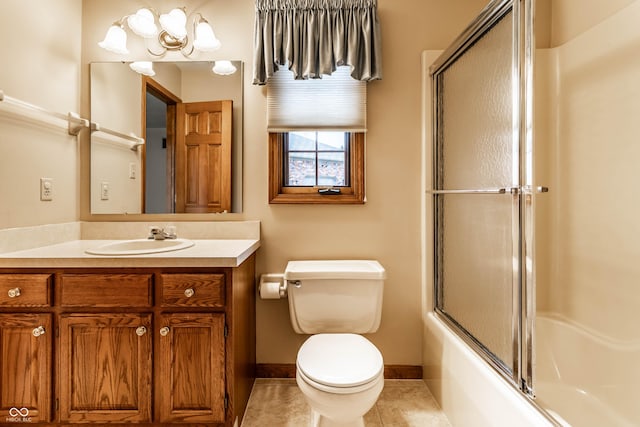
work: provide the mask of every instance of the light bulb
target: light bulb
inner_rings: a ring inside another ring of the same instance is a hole
[[[161,26],[167,33],[173,37],[178,40],[182,40],[186,37],[187,33],[186,26],[186,16],[185,12],[181,9],[177,8],[172,10],[167,14],[160,15],[159,21]]]
[[[127,18],[127,22],[132,31],[139,36],[146,38],[154,38],[158,32],[153,13],[148,8],[143,8],[138,10],[135,14],[131,15]]]
[[[129,64],[130,68],[138,73],[148,76],[153,76],[155,75],[155,71],[153,69],[153,63],[150,61],[137,61]]]
[[[127,36],[125,31],[119,24],[113,24],[108,30],[103,41],[99,42],[98,45],[102,48],[109,51],[119,54],[128,54],[129,52],[126,46]]]
[[[214,66],[212,69],[213,72],[220,75],[230,75],[235,73],[237,69],[229,60],[219,60],[215,62]]]
[[[221,47],[221,43],[215,36],[213,30],[206,20],[202,19],[196,26],[195,35],[195,39],[193,43],[194,48],[198,50],[207,52],[216,50]]]

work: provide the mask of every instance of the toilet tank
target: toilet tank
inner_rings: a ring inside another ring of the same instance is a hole
[[[288,285],[288,294],[289,308],[292,325],[296,333],[306,334],[329,333],[369,333],[377,331],[380,323],[383,294],[383,286],[386,273],[384,269],[376,260],[317,260],[315,261],[290,261],[285,269],[284,278]]]

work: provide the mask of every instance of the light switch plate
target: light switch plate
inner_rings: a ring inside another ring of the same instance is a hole
[[[110,192],[109,186],[109,182],[101,182],[101,187],[100,192],[101,196],[101,200],[109,200],[109,190]]]
[[[40,201],[53,201],[53,178],[40,178]]]

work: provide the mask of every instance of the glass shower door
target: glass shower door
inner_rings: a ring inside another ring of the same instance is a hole
[[[526,236],[531,212],[531,142],[529,109],[529,83],[527,25],[531,10],[528,0],[493,1],[460,38],[431,67],[434,98],[434,200],[435,310],[493,366],[516,386],[531,393],[532,374],[530,324],[525,311],[533,305],[527,288],[531,286],[527,260],[530,249]]]

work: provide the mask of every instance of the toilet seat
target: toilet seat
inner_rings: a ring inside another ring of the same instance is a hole
[[[299,350],[296,363],[299,375],[309,384],[321,390],[338,393],[353,393],[370,388],[383,378],[383,359],[379,350],[368,340],[361,335],[345,333],[339,334],[315,334],[305,341]]]

